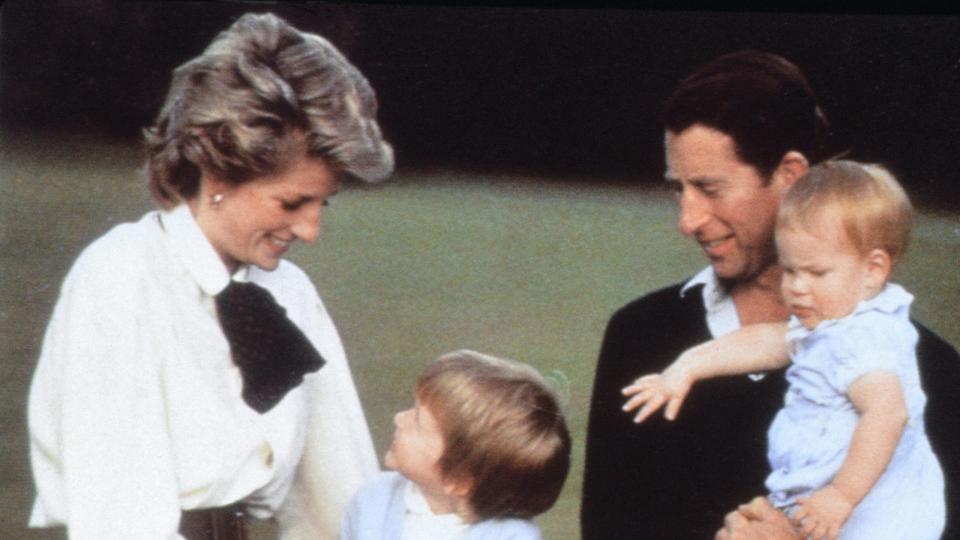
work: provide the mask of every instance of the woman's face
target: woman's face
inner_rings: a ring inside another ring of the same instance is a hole
[[[301,156],[291,161],[286,168],[275,174],[258,178],[239,185],[231,185],[207,175],[203,176],[200,195],[190,205],[200,227],[231,273],[241,264],[252,264],[264,270],[273,270],[292,243],[298,239],[311,243],[319,236],[322,211],[329,198],[335,194],[339,183],[336,171],[319,158]]]

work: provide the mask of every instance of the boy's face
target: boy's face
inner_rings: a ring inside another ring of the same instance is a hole
[[[443,493],[445,485],[439,463],[445,448],[443,436],[439,422],[426,405],[416,399],[414,407],[397,413],[394,418],[395,431],[392,443],[385,457],[385,466],[399,472],[412,481],[423,491],[429,493]]]
[[[849,240],[838,217],[821,216],[809,227],[777,227],[776,242],[782,268],[782,293],[789,310],[807,329],[814,329],[821,321],[841,318],[852,313],[858,303],[862,300],[870,298],[878,289],[877,278],[868,258],[861,254]]]

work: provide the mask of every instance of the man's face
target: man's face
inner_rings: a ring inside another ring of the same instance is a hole
[[[680,204],[679,227],[682,233],[693,238],[700,244],[720,279],[738,282],[748,281],[776,262],[773,232],[777,210],[787,187],[776,175],[768,185],[754,167],[740,160],[736,153],[733,139],[722,132],[699,124],[695,124],[680,133],[666,132],[665,145],[667,168],[666,177],[677,192]]]

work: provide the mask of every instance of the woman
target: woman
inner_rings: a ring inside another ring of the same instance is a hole
[[[84,250],[67,276],[49,326],[31,389],[29,408],[32,464],[38,491],[30,526],[66,525],[71,539],[242,538],[243,528],[237,510],[259,518],[276,517],[282,538],[333,538],[343,508],[357,487],[378,471],[372,443],[336,329],[306,274],[281,257],[294,240],[313,242],[319,234],[321,212],[345,173],[373,182],[392,172],[392,150],[378,132],[375,95],[362,75],[329,43],[269,15],[246,15],[217,37],[201,56],[177,68],[168,97],[154,125],[146,130],[149,187],[161,210],[146,214],[139,222],[116,227]]]

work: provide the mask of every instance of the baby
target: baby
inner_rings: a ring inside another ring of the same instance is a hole
[[[395,472],[386,472],[359,491],[350,504],[341,524],[341,540],[540,539],[540,531],[531,519],[549,509],[557,499],[569,470],[571,442],[557,399],[540,374],[529,366],[463,349],[443,356],[431,363],[416,383],[414,407],[395,414],[396,431],[384,463]]]
[[[704,378],[776,369],[790,365],[786,375],[789,386],[784,404],[768,431],[768,457],[772,470],[766,481],[770,501],[793,519],[804,538],[883,539],[923,540],[940,538],[945,518],[943,475],[925,434],[923,415],[926,398],[920,386],[915,351],[918,334],[908,318],[913,296],[887,279],[906,249],[913,215],[908,198],[891,174],[879,166],[834,160],[814,167],[787,192],[778,215],[775,236],[782,272],[782,296],[792,315],[788,323],[753,325],[687,351],[661,374],[642,377],[623,391],[630,397],[623,410],[637,412],[636,421],[640,422],[666,403],[665,417],[673,420],[693,383]]]

